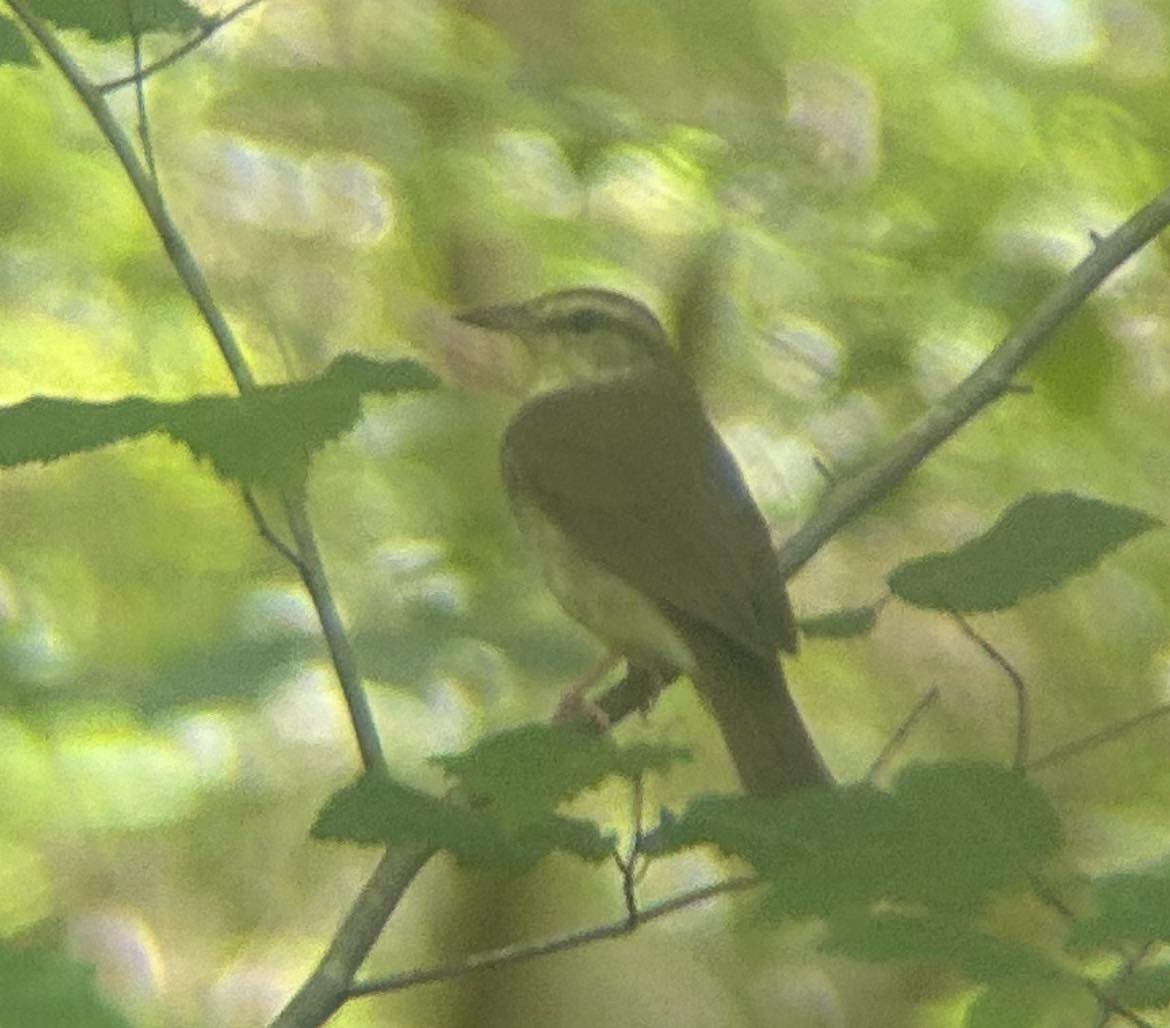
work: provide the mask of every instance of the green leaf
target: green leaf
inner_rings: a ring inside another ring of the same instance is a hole
[[[702,796],[657,831],[654,852],[667,852],[707,843],[748,861],[770,884],[764,908],[777,918],[823,916],[847,910],[865,910],[877,902],[914,903],[952,918],[973,917],[993,892],[1016,884],[1056,850],[1060,841],[1060,822],[1045,795],[1018,774],[977,762],[911,766],[899,776],[889,794],[867,785],[806,789],[778,798]]]
[[[129,1028],[129,1022],[103,1001],[94,985],[92,968],[70,960],[54,950],[39,948],[22,948],[0,939],[0,1025],[24,1028],[60,1028],[65,1025],[76,1025],[88,1028]]]
[[[865,635],[872,631],[877,619],[877,608],[873,606],[845,608],[812,618],[800,620],[799,625],[802,634],[811,638],[847,638]]]
[[[463,753],[433,759],[460,782],[463,801],[436,798],[382,775],[368,775],[332,796],[319,815],[313,830],[314,836],[371,844],[408,844],[446,849],[470,866],[525,870],[554,849],[592,861],[607,859],[615,843],[593,823],[557,815],[556,806],[613,775],[633,779],[651,770],[661,770],[689,754],[683,749],[639,743],[622,747],[608,737],[570,726],[531,724],[486,737]]]
[[[0,65],[11,64],[30,66],[36,66],[37,61],[24,36],[14,21],[7,17],[0,15]]]
[[[435,387],[437,379],[412,360],[379,361],[348,353],[336,359],[319,377],[290,384],[261,387],[243,396],[205,396],[175,403],[161,403],[137,396],[106,403],[95,403],[59,398],[35,397],[0,410],[0,467],[37,461],[46,462],[159,430],[189,448],[196,457],[208,459],[223,478],[254,485],[283,485],[297,488],[302,482],[312,455],[326,443],[352,428],[359,416],[363,393],[388,394]]]
[[[828,951],[868,961],[913,960],[940,960],[962,971],[969,979],[979,982],[1007,979],[1046,981],[1063,976],[1063,972],[1039,951],[1015,942],[1002,940],[981,931],[965,921],[932,916],[852,912],[829,919],[830,935],[822,947]]]
[[[1170,940],[1170,865],[1148,873],[1128,873],[1103,877],[1094,883],[1097,909],[1095,915],[1074,924],[1068,942],[1070,948],[1079,951],[1116,946],[1128,943],[1144,944],[1149,942]]]
[[[1105,555],[1137,535],[1162,523],[1141,511],[1068,492],[1028,495],[1008,509],[987,533],[950,552],[932,554],[904,563],[887,577],[890,590],[904,601],[925,608],[958,612],[994,611],[1009,608],[1028,595],[1055,587],[1068,578],[1091,569]]]
[[[132,29],[140,34],[155,31],[188,31],[200,27],[205,20],[198,10],[183,0],[29,0],[29,6],[40,16],[60,29],[82,29],[98,42],[130,37]]]
[[[31,462],[49,462],[72,454],[84,452],[160,429],[165,406],[139,397],[132,397],[107,403],[93,403],[60,398],[35,396],[20,403],[0,409],[0,466],[9,467]]]
[[[1170,1004],[1170,964],[1164,964],[1134,969],[1116,979],[1105,987],[1105,992],[1117,1002],[1127,1007],[1141,1009],[1148,1009],[1164,1007]]]
[[[975,911],[987,893],[1019,881],[1059,848],[1062,836],[1060,820],[1050,801],[1036,785],[1013,771],[976,761],[907,766],[894,782],[893,793],[906,821],[912,826],[903,863],[902,896],[927,903],[935,909]]]
[[[1043,980],[1035,976],[999,979],[982,991],[967,1011],[965,1028],[1060,1028],[1067,1025],[1092,1023],[1093,1010],[1085,1005],[1092,999],[1080,983],[1068,975]]]
[[[690,755],[685,749],[640,743],[625,747],[618,745],[612,738],[571,726],[534,723],[510,729],[485,737],[463,753],[432,758],[449,774],[457,778],[469,795],[485,798],[510,811],[549,809],[615,775],[633,780],[650,771],[663,771],[673,763]]]
[[[591,822],[562,817],[547,811],[529,811],[525,817],[508,816],[508,812],[491,806],[474,808],[446,799],[436,798],[381,774],[371,773],[333,795],[319,813],[312,830],[314,837],[367,844],[420,846],[446,849],[467,866],[524,871],[555,849],[595,862],[609,858],[615,842]]]

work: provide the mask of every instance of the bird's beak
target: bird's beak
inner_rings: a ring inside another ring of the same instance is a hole
[[[454,314],[455,321],[500,334],[491,338],[478,337],[470,332],[464,347],[464,363],[478,365],[477,377],[490,378],[492,391],[519,396],[528,395],[534,375],[533,361],[525,333],[531,320],[521,304],[515,304],[472,309]]]

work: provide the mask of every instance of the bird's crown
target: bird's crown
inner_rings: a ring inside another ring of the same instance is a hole
[[[674,365],[674,354],[662,325],[646,305],[624,294],[600,288],[575,288],[545,294],[523,302],[473,310],[459,315],[459,320],[493,330],[515,334],[528,344],[536,360],[547,368],[553,363],[571,379],[607,380]]]

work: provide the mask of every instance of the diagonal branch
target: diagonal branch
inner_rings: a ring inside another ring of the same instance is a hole
[[[140,84],[153,74],[173,64],[204,43],[217,32],[238,17],[259,4],[263,0],[244,0],[235,7],[204,22],[192,37],[161,58],[143,67],[136,62],[135,71],[130,74],[111,79],[96,86],[97,91],[102,94],[112,92],[131,84]]]
[[[808,562],[843,526],[872,508],[895,488],[934,451],[998,397],[1018,391],[1012,379],[1061,326],[1116,269],[1170,224],[1170,189],[1165,190],[1106,238],[1093,237],[1093,251],[1050,291],[1024,321],[1010,332],[975,370],[904,433],[877,462],[864,471],[835,485],[812,517],[780,547],[777,556],[784,578],[789,578]],[[648,683],[628,674],[596,701],[613,723],[644,707],[653,694]]]
[[[1016,739],[1012,767],[1018,771],[1027,767],[1030,732],[1030,705],[1027,685],[1023,678],[1007,658],[985,638],[976,631],[962,615],[952,612],[952,618],[964,634],[973,642],[1005,673],[1012,685],[1016,701]]]
[[[759,878],[743,876],[698,887],[638,910],[636,918],[628,915],[616,921],[575,932],[552,936],[545,939],[507,946],[473,955],[459,962],[354,984],[347,991],[348,998],[399,991],[412,986],[454,979],[476,971],[557,953],[602,940],[620,937],[632,933],[640,925],[724,894],[762,885]]]
[[[780,547],[779,558],[783,575],[788,578],[812,558],[840,528],[878,503],[908,476],[927,457],[988,405],[1012,389],[1012,378],[1033,358],[1058,329],[1116,269],[1170,224],[1170,193],[1167,189],[1107,237],[1095,241],[1092,252],[1049,292],[1031,314],[999,343],[989,356],[961,383],[910,427],[877,463],[831,490],[815,514]]]
[[[780,549],[781,570],[789,576],[805,564],[843,525],[875,505],[941,444],[991,402],[1011,389],[1012,376],[1036,353],[1065,319],[1120,265],[1170,223],[1170,189],[1109,236],[1048,295],[1028,318],[958,387],[911,428],[879,463],[833,489],[815,515]],[[32,12],[26,0],[7,0],[9,6],[68,80],[119,157],[177,271],[208,326],[241,392],[254,388],[254,380],[228,324],[213,300],[201,271],[171,219],[156,188],[104,100],[102,92],[136,80],[136,76],[106,84],[100,89],[87,79],[55,37]],[[281,1027],[321,1024],[349,998],[368,986],[352,987],[353,977],[416,874],[429,859],[430,852],[417,850],[386,851],[342,922],[321,962],[274,1024]],[[348,646],[316,547],[302,498],[285,498],[285,507],[300,556],[310,572],[304,576],[330,646],[367,767],[381,763],[381,749],[373,722]],[[199,36],[172,54],[141,71],[144,76],[177,59],[203,41]],[[234,18],[260,0],[248,0],[228,14]]]
[[[256,382],[232,329],[213,298],[205,276],[168,211],[156,183],[135,152],[132,143],[101,94],[53,33],[32,10],[28,0],[5,0],[17,18],[35,38],[81,100],[120,161],[183,284],[207,326],[240,393],[253,391]],[[302,577],[312,599],[332,656],[364,765],[369,769],[384,764],[380,740],[343,625],[319,555],[303,496],[285,496],[284,503],[305,573]]]

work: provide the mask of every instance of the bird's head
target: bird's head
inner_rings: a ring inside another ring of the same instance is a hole
[[[520,303],[469,310],[456,316],[460,321],[521,338],[544,378],[556,383],[612,381],[659,369],[674,369],[678,362],[660,322],[644,304],[620,293],[596,288],[578,288],[546,294]]]

